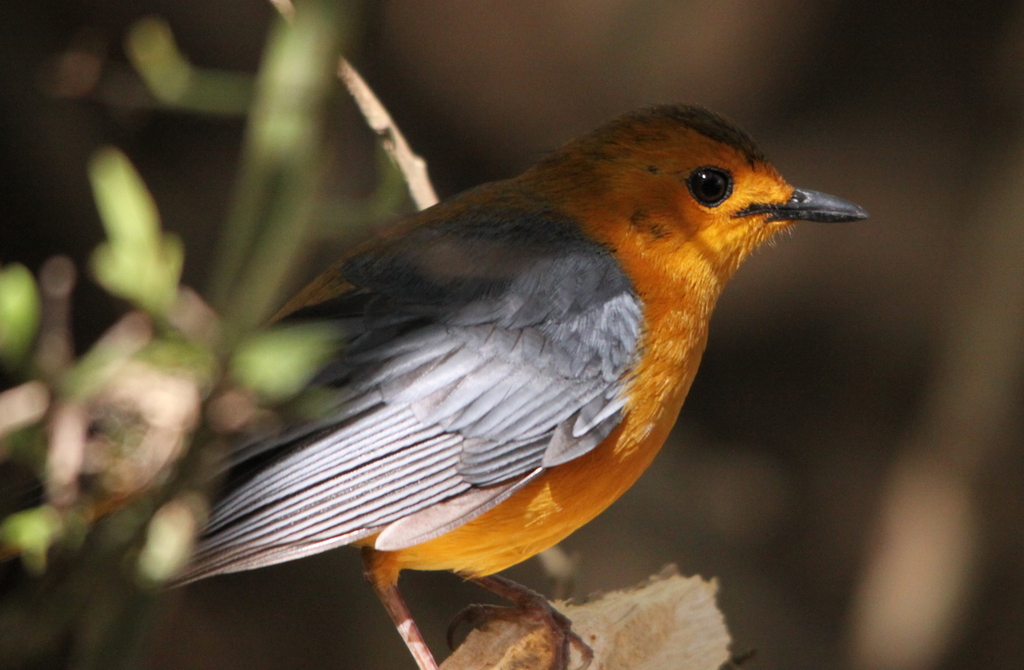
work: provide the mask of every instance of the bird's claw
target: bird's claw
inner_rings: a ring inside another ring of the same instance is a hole
[[[473,604],[464,608],[453,618],[448,627],[446,635],[447,644],[450,650],[454,651],[455,647],[454,639],[459,627],[465,624],[472,628],[478,628],[490,621],[497,620],[511,620],[512,618],[509,614],[503,613],[513,608],[491,605]]]
[[[573,631],[571,621],[563,614],[550,605],[545,599],[535,603],[502,606],[474,604],[465,608],[453,619],[448,628],[446,638],[449,649],[455,650],[454,637],[459,627],[466,623],[472,628],[479,628],[493,621],[505,621],[517,623],[527,620],[546,627],[554,639],[553,644],[557,645],[558,651],[554,656],[550,670],[568,670],[570,645],[576,648],[582,658],[582,664],[575,670],[587,670],[593,659],[593,651],[579,635]]]

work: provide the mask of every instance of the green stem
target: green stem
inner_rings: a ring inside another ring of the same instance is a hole
[[[334,73],[347,16],[340,0],[303,0],[297,3],[293,22],[277,19],[269,39],[266,53],[257,81],[256,93],[243,150],[242,165],[211,285],[210,298],[215,308],[223,315],[228,346],[268,317],[279,298],[281,286],[307,238],[313,199],[318,187],[324,163],[323,121],[325,102],[334,87]]]

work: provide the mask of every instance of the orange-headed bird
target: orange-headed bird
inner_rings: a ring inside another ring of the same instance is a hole
[[[846,200],[789,186],[748,136],[726,120],[700,107],[666,104],[627,114],[553,152],[517,178],[482,185],[410,217],[391,234],[355,251],[311,284],[283,308],[287,319],[326,319],[338,323],[348,343],[313,383],[336,391],[336,406],[323,420],[238,450],[226,486],[182,581],[270,565],[349,544],[363,547],[365,572],[423,670],[437,668],[395,586],[401,569],[452,570],[510,599],[522,609],[538,610],[537,595],[493,574],[547,549],[599,514],[628,489],[651,463],[675,422],[706,344],[710,314],[724,285],[751,250],[798,220],[837,222],[864,219],[868,213]],[[550,610],[547,621],[565,627],[558,659],[565,665],[569,642],[584,646]]]

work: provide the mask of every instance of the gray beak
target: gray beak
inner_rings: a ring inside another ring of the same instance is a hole
[[[795,189],[790,199],[784,204],[753,204],[736,213],[734,217],[749,216],[759,214],[768,214],[767,222],[801,220],[831,223],[854,221],[868,218],[867,211],[855,204],[841,198],[811,190]]]

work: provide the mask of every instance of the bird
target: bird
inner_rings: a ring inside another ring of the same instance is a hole
[[[345,256],[283,306],[282,321],[320,320],[334,323],[345,344],[310,384],[332,392],[332,405],[322,418],[246,444],[232,454],[227,480],[179,583],[280,563],[348,544],[361,548],[365,576],[383,603],[421,670],[439,668],[396,587],[402,570],[450,570],[513,602],[515,614],[537,616],[560,633],[551,667],[566,668],[572,645],[589,661],[589,649],[541,595],[496,574],[560,542],[619,498],[651,464],[677,419],[706,346],[710,316],[723,288],[752,250],[798,221],[843,222],[867,218],[866,210],[842,198],[790,186],[746,133],[721,116],[697,105],[662,104],[627,113],[551,152],[519,176],[478,186],[410,216]],[[464,617],[472,622],[502,613],[479,607]]]

